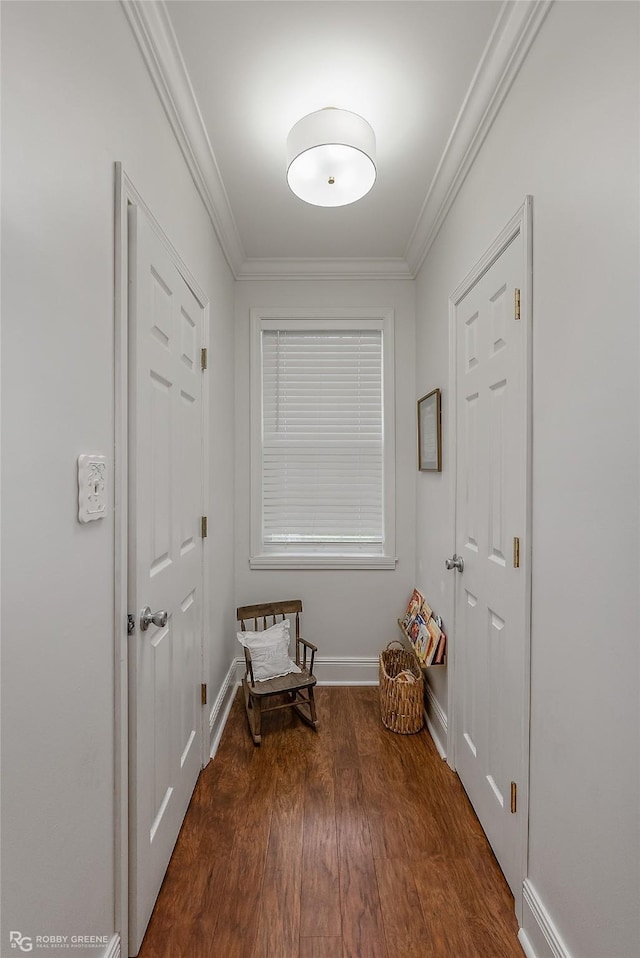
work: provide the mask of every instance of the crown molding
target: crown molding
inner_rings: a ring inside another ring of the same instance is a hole
[[[554,0],[505,0],[461,108],[438,166],[405,253],[405,258],[413,276],[417,276],[434,241],[458,193],[550,8]]]
[[[129,22],[199,194],[202,199],[226,259],[235,277],[246,257],[218,166],[164,0],[121,0],[122,7]]]
[[[350,258],[248,258],[238,272],[236,278],[240,280],[312,280],[316,279],[331,280],[410,280],[414,277],[404,259]]]
[[[378,259],[278,258],[247,258],[205,126],[164,0],[120,0],[169,121],[235,279],[266,280],[415,279],[529,50],[554,0],[505,0],[442,155],[403,258]]]

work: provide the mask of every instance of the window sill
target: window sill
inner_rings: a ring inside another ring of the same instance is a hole
[[[272,555],[249,556],[249,568],[257,570],[281,569],[290,570],[326,569],[339,570],[394,570],[397,563],[397,558],[388,556],[355,556]]]

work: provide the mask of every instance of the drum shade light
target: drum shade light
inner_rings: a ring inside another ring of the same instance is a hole
[[[371,190],[376,178],[375,155],[376,144],[374,131],[366,120],[353,112],[330,108],[325,108],[303,117],[292,128],[287,139],[287,181],[293,193],[306,202],[316,206],[335,207],[350,204],[361,198]]]

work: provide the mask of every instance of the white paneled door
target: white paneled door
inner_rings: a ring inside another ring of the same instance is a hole
[[[144,213],[129,206],[129,604],[135,620],[135,630],[129,637],[130,807],[130,954],[137,954],[200,769],[202,725],[201,707],[203,546],[201,523],[203,497],[201,348],[203,332],[203,311]],[[154,617],[145,629],[143,610],[147,608]]]
[[[516,899],[522,888],[522,830],[523,798],[526,794],[526,745],[528,600],[527,483],[528,442],[527,363],[527,319],[518,305],[518,293],[524,286],[523,236],[520,230],[494,260],[478,270],[478,278],[454,305],[456,353],[456,551],[465,565],[451,574],[456,575],[455,657],[455,766]]]

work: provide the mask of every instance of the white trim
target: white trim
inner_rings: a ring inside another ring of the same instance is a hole
[[[525,351],[523,377],[526,413],[526,429],[521,437],[521,455],[525,464],[525,496],[526,500],[524,566],[523,571],[526,575],[525,594],[525,650],[524,654],[522,748],[523,761],[521,771],[520,805],[522,810],[520,843],[521,847],[522,878],[528,875],[529,849],[530,756],[531,668],[532,571],[533,519],[533,197],[529,195],[523,200],[521,229],[523,238],[523,287],[521,291],[521,321],[525,323]],[[523,924],[524,899],[515,903],[519,925]]]
[[[234,699],[237,686],[237,659],[233,659],[216,698],[212,705],[209,717],[209,746],[210,758],[214,759]]]
[[[459,191],[552,4],[553,0],[520,0],[514,3],[505,0],[489,40],[466,95],[433,179],[412,235],[405,251],[405,257],[412,275],[417,275]]]
[[[491,267],[504,251],[518,235],[522,233],[525,252],[528,244],[528,232],[527,227],[531,218],[532,203],[533,198],[527,195],[522,205],[473,267],[449,298],[450,305],[457,306],[478,281]],[[531,263],[525,262],[524,281],[530,284],[532,273]]]
[[[209,323],[209,302],[204,292],[125,173],[121,163],[115,163],[115,261],[114,384],[115,407],[114,414],[114,588],[115,717],[114,722],[115,750],[115,799],[114,822],[115,868],[115,920],[123,953],[128,955],[129,873],[129,832],[128,652],[130,639],[127,634],[128,588],[128,336],[128,224],[127,207],[130,203],[142,210],[150,225],[203,309],[203,340],[207,342]],[[206,539],[203,544],[203,618],[202,643],[204,651],[206,613],[208,589]],[[203,485],[208,461],[209,435],[203,431]],[[208,423],[204,408],[206,387],[203,382],[203,430]],[[202,765],[209,758],[203,753]],[[203,507],[206,500],[203,487]]]
[[[254,307],[250,309],[250,437],[251,463],[250,550],[249,565],[251,569],[395,569],[396,518],[395,503],[395,315],[393,307],[299,307]],[[383,337],[383,361],[384,497],[384,555],[377,556],[359,555],[344,555],[335,557],[321,554],[304,556],[264,554],[262,550],[262,365],[260,333],[265,328],[277,328],[279,324],[289,324],[301,328],[306,323],[312,322],[318,327],[335,329],[335,324],[342,321],[352,326],[381,329]]]
[[[123,9],[133,31],[157,92],[235,279],[368,279],[415,278],[467,175],[494,120],[554,0],[505,0],[446,145],[404,254],[404,258],[301,259],[247,258],[202,116],[164,0],[121,0]]]
[[[393,556],[364,556],[360,555],[348,556],[323,556],[251,555],[249,559],[249,568],[254,569],[280,569],[291,570],[300,569],[375,570],[391,570],[395,569],[398,558]]]
[[[449,473],[449,528],[451,532],[453,543],[450,554],[455,554],[457,473],[457,437],[456,360],[457,338],[455,318],[455,309],[449,298],[449,335],[448,416],[448,436],[447,455],[450,466]],[[455,594],[451,629],[448,636],[447,701],[451,717],[448,721],[446,744],[447,762],[450,768],[455,772],[455,711],[454,707],[456,690],[455,677],[455,653],[456,649],[455,638],[456,627],[455,616]]]
[[[116,933],[113,936],[103,955],[103,958],[120,958],[121,954],[121,942],[120,935]]]
[[[198,192],[204,204],[226,259],[235,277],[245,258],[245,253],[208,135],[165,3],[157,0],[121,0],[122,7],[134,34],[172,129],[175,135]]]
[[[379,656],[351,657],[329,657],[315,656],[314,673],[318,680],[318,686],[377,686],[379,681]],[[239,685],[245,672],[245,662],[243,657],[239,657],[235,660],[236,672],[236,681]]]
[[[318,679],[318,686],[377,686],[379,682],[379,656],[369,657],[331,657],[315,656],[314,671]]]
[[[425,724],[435,746],[441,758],[446,761],[446,753],[435,727],[431,721],[425,708],[423,712],[424,720]]]
[[[428,684],[425,684],[427,701],[425,711],[425,722],[438,751],[441,757],[446,760],[447,755],[446,748],[448,721],[447,716],[436,696],[432,688]]]
[[[523,885],[524,913],[521,931],[518,936],[528,958],[572,958],[570,953],[553,921],[531,881],[526,879]]]
[[[520,838],[520,875],[523,881],[528,871],[528,843],[530,752],[530,686],[532,539],[532,394],[533,249],[532,220],[533,198],[527,195],[522,205],[449,298],[449,453],[451,465],[450,480],[450,526],[453,538],[452,551],[456,548],[456,519],[457,441],[456,351],[457,345],[456,322],[456,307],[518,234],[522,235],[523,285],[521,292],[521,322],[525,324],[524,368],[523,373],[526,429],[523,433],[520,453],[525,464],[525,483],[526,514],[525,547],[521,553],[521,573],[526,576],[525,597],[525,614],[522,734],[522,766],[519,772],[518,793],[521,829]],[[455,691],[457,663],[456,646],[456,603],[454,598],[453,625],[449,639],[451,648],[448,660],[448,697],[449,719],[447,739],[447,762],[455,771]],[[518,893],[515,897],[516,914],[521,925],[523,914],[523,895]],[[457,578],[455,588],[459,588]]]
[[[535,952],[527,934],[523,928],[520,928],[518,932],[518,939],[524,951],[526,958],[538,958]]]
[[[128,362],[127,299],[128,279],[127,206],[128,196],[121,163],[115,163],[115,248],[114,387],[115,405],[114,428],[114,653],[115,661],[114,742],[115,746],[114,767],[115,813],[114,828],[115,850],[115,921],[125,954],[128,954],[129,901],[128,896],[129,843],[128,748],[128,637],[126,625],[128,609],[127,581],[128,571]]]
[[[344,279],[355,280],[375,279],[380,280],[411,280],[416,278],[403,258],[344,258],[340,259],[322,258],[247,258],[239,270],[236,278],[242,280],[311,280],[315,279],[338,280]]]
[[[209,368],[202,371],[202,389],[201,393],[202,409],[201,425],[202,431],[202,481],[201,498],[203,515],[211,517],[210,486],[210,394],[211,373]],[[201,681],[206,682],[210,672],[210,643],[207,638],[211,635],[211,613],[210,604],[207,599],[209,592],[208,584],[211,580],[210,573],[210,539],[206,536],[202,541],[202,561],[203,583],[201,669]],[[200,715],[201,721],[201,750],[200,763],[202,768],[206,767],[210,759],[210,733],[206,706],[202,707]],[[208,299],[203,307],[202,348],[206,348],[209,354],[210,338],[210,305]],[[201,305],[203,300],[195,294]]]

